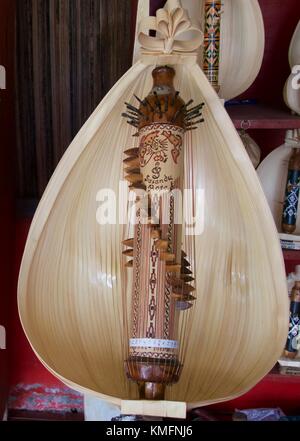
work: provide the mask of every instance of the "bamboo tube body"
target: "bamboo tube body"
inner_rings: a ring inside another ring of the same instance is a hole
[[[160,67],[153,70],[154,85],[149,95],[141,102],[141,106],[137,113],[141,114],[139,133],[139,153],[140,171],[145,189],[144,200],[151,203],[151,218],[145,223],[142,218],[142,210],[138,208],[134,239],[133,285],[131,320],[131,334],[129,342],[129,357],[125,364],[128,377],[139,384],[140,396],[149,399],[161,399],[164,394],[165,386],[178,381],[181,367],[178,357],[179,342],[177,337],[179,316],[178,299],[172,295],[172,285],[176,272],[168,270],[178,264],[177,277],[180,277],[181,249],[181,226],[175,224],[175,211],[182,208],[175,205],[174,190],[182,190],[184,147],[183,142],[185,129],[184,118],[185,104],[176,92],[173,85],[174,70],[167,67]]]
[[[222,4],[221,0],[205,0],[205,26],[203,62],[203,69],[210,83],[214,89],[218,92],[220,88],[219,83],[219,71],[220,49],[220,40],[221,18],[221,10]]]

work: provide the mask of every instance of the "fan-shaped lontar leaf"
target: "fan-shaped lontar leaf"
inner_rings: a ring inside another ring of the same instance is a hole
[[[151,64],[147,64],[147,57],[132,67],[103,100],[71,144],[57,168],[40,203],[31,227],[21,267],[18,296],[20,314],[25,331],[33,349],[48,369],[70,386],[82,391],[91,392],[117,403],[124,399],[138,398],[137,386],[126,379],[123,364],[128,335],[126,330],[130,305],[130,275],[124,267],[121,242],[125,237],[128,227],[124,225],[99,225],[95,217],[98,205],[96,198],[99,189],[108,188],[118,194],[119,180],[123,179],[122,162],[124,149],[137,146],[138,139],[131,136],[134,132],[120,117],[125,101],[130,101],[133,95],[146,96],[152,85],[151,73],[156,64],[166,64],[166,57],[157,56]],[[197,102],[205,101],[204,114],[205,124],[185,135],[185,181],[188,188],[204,190],[204,231],[199,236],[184,236],[184,249],[191,255],[196,277],[197,298],[186,325],[184,365],[180,381],[168,389],[166,398],[198,405],[229,399],[248,390],[272,368],[284,345],[287,331],[288,302],[282,257],[274,223],[254,169],[226,112],[198,65],[194,63],[184,64],[180,55],[167,60],[176,70],[175,84],[185,101],[192,97]]]

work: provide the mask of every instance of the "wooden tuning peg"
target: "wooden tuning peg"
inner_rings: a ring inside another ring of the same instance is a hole
[[[146,186],[141,182],[137,183],[136,183],[129,186],[129,188],[131,191],[138,190],[145,190],[146,188]],[[141,199],[141,198],[137,197],[139,198],[136,199],[137,201]]]
[[[166,264],[166,271],[169,272],[173,273],[180,272],[181,268],[181,265],[177,264]]]
[[[193,306],[192,303],[187,302],[183,301],[179,301],[181,300],[177,301],[176,302],[176,309],[183,311],[189,309]]]
[[[128,257],[133,257],[134,251],[133,249],[127,249],[129,250],[125,250],[121,253],[124,255]]]
[[[130,238],[128,239],[127,239],[123,241],[122,240],[122,244],[125,246],[132,247],[134,246],[134,238]]]
[[[193,274],[191,273],[193,272],[186,267],[182,267],[181,265],[181,273],[184,275],[188,275]]]
[[[182,266],[187,267],[191,266],[190,263],[186,260],[188,259],[183,258],[181,261]]]
[[[194,281],[195,280],[192,276],[184,274],[181,274],[181,280],[182,280],[187,283],[190,282]]]
[[[125,169],[124,167],[124,172],[130,174],[139,174],[140,172],[140,168],[134,167],[126,167]]]
[[[197,299],[193,296],[188,294],[184,294],[176,293],[173,291],[171,295],[173,298],[184,301],[193,301]]]
[[[131,157],[124,159],[123,162],[127,167],[140,167],[140,165],[139,158],[137,157]]]
[[[160,239],[161,231],[158,229],[153,229],[150,234],[151,234],[151,238],[154,239]]]
[[[131,148],[124,151],[124,153],[126,156],[130,156],[137,157],[139,152],[139,148],[138,147],[136,148]]]
[[[161,253],[160,255],[160,259],[163,261],[170,262],[174,261],[176,256],[174,255],[176,254],[168,253]]]
[[[155,247],[160,250],[163,250],[164,251],[168,249],[168,242],[169,241],[160,239],[155,242]]]
[[[135,173],[125,176],[125,179],[131,183],[134,184],[142,181],[143,180],[143,176],[140,174],[136,174]]]
[[[191,286],[191,285],[184,284],[182,285],[172,285],[173,292],[177,293],[188,294],[195,291],[196,290],[195,287]]]

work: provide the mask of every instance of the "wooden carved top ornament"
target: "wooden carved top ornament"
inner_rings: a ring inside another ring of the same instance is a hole
[[[199,23],[193,22],[189,17],[186,10],[181,7],[180,1],[176,0],[168,0],[164,8],[157,10],[156,17],[145,17],[140,23],[138,37],[139,42],[144,50],[151,53],[151,52],[167,54],[176,53],[188,53],[195,52],[201,45],[203,41],[203,32],[201,31]],[[187,32],[191,33],[195,36],[191,39],[185,40],[182,39]],[[146,34],[149,30],[153,30],[157,32],[157,37],[152,37]]]

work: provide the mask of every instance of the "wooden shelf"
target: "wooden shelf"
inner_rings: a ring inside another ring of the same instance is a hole
[[[234,124],[237,129],[293,129],[300,128],[300,116],[292,115],[288,110],[276,109],[258,104],[248,105],[250,104],[243,105],[228,105],[226,108]]]
[[[272,370],[268,373],[266,377],[264,377],[264,380],[276,382],[278,381],[283,382],[287,382],[291,383],[300,384],[300,375],[284,374],[280,374],[280,369],[278,363],[277,363]]]

